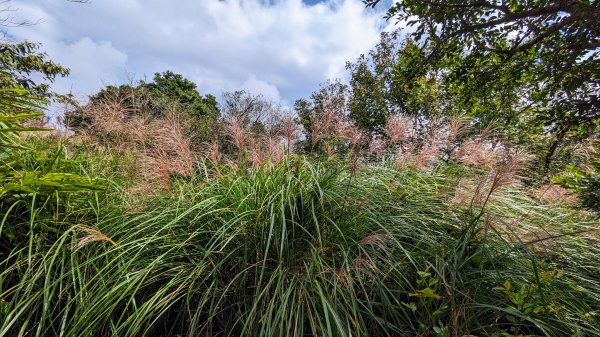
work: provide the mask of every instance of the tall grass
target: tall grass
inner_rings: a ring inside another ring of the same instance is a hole
[[[536,203],[517,188],[500,191],[483,208],[453,203],[458,180],[473,173],[452,164],[443,164],[428,172],[382,165],[368,166],[349,172],[343,163],[333,161],[317,162],[289,155],[282,162],[267,169],[229,171],[202,182],[182,182],[140,213],[107,213],[97,221],[88,219],[71,227],[50,244],[43,243],[13,251],[11,257],[0,264],[0,336],[416,336],[507,335],[588,336],[599,335],[600,253],[591,220],[568,209]]]

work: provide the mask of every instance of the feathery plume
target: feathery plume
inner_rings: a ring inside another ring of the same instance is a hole
[[[414,124],[411,119],[399,114],[395,114],[390,116],[387,120],[384,130],[386,134],[390,139],[390,142],[394,144],[400,144],[407,141],[410,138],[414,128]]]
[[[279,132],[281,136],[285,139],[286,143],[286,147],[289,152],[292,148],[297,140],[299,132],[299,128],[296,122],[293,117],[289,115],[285,115],[282,119],[281,127]]]
[[[350,142],[354,146],[358,145],[362,142],[363,138],[363,134],[357,127],[350,123],[338,123],[336,127],[336,132],[340,137],[342,139]]]
[[[387,235],[378,233],[377,233],[366,236],[360,242],[361,245],[366,246],[370,246],[378,249],[382,251],[384,251],[388,249],[391,244],[391,240],[389,239]]]
[[[253,165],[255,169],[259,169],[263,164],[266,161],[267,157],[264,151],[263,150],[262,142],[261,141],[251,140],[250,143],[250,161]]]
[[[494,148],[492,144],[486,141],[478,140],[468,139],[459,146],[459,147],[455,152],[455,157],[465,165],[480,166],[489,166],[498,160],[499,153]]]
[[[213,165],[218,166],[220,162],[222,157],[222,153],[220,149],[220,147],[217,141],[213,141],[207,145],[207,156],[209,160]]]
[[[378,158],[381,158],[385,152],[386,147],[387,145],[386,141],[380,138],[372,138],[369,144],[369,151],[370,153],[375,155],[377,159]]]
[[[231,138],[233,143],[238,150],[243,150],[247,137],[245,128],[243,122],[240,118],[236,117],[232,117],[227,124],[227,129],[228,133]]]
[[[558,185],[552,184],[547,184],[537,188],[532,191],[532,195],[541,202],[545,204],[562,204],[573,205],[579,202],[577,195],[573,194],[568,190]]]
[[[447,141],[449,143],[453,143],[463,136],[469,132],[469,126],[465,117],[454,117],[449,121],[447,128],[448,132]]]
[[[274,164],[280,162],[284,159],[284,150],[281,141],[278,137],[269,137],[265,139],[265,145],[268,156],[270,162]],[[287,143],[287,138],[286,141]]]
[[[72,228],[77,232],[83,234],[82,236],[78,238],[76,246],[78,250],[89,244],[93,242],[103,241],[108,243],[111,245],[117,244],[109,237],[101,232],[97,229],[89,226],[83,225],[77,225]]]

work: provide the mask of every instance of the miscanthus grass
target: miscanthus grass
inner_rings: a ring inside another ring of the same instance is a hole
[[[594,219],[560,206],[546,206],[534,201],[517,188],[503,189],[483,204],[455,202],[463,169],[446,165],[427,172],[381,166],[364,167],[352,173],[333,162],[318,163],[291,156],[272,168],[219,174],[218,178],[180,184],[138,213],[102,216],[98,222],[77,224],[49,244],[17,249],[0,266],[0,336],[461,336],[465,335],[486,336],[592,336],[600,334],[600,251]]]

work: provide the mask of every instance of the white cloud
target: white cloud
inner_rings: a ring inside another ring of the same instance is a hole
[[[126,54],[114,48],[111,42],[103,41],[96,42],[86,37],[74,43],[65,45],[59,43],[60,53],[53,49],[53,52],[57,54],[57,59],[61,64],[70,65],[72,76],[58,81],[58,90],[65,91],[69,91],[73,88],[75,92],[93,92],[103,85],[116,83],[122,79],[121,74],[125,71],[128,58]]]
[[[276,86],[270,83],[258,79],[253,76],[251,76],[241,85],[241,89],[247,90],[249,92],[256,95],[261,94],[267,99],[272,101],[276,103],[289,103],[287,102],[282,102],[282,98]]]
[[[42,42],[51,57],[72,69],[72,77],[59,83],[59,89],[64,90],[72,83],[78,92],[93,92],[106,83],[125,81],[128,72],[140,77],[169,69],[182,74],[196,82],[203,93],[211,93],[219,97],[222,91],[246,88],[254,92],[260,91],[267,97],[293,103],[294,99],[308,95],[321,82],[330,77],[343,77],[345,62],[351,60],[366,52],[377,42],[383,21],[381,13],[366,10],[360,0],[329,0],[310,6],[299,0],[278,0],[270,1],[248,0],[183,0],[175,2],[159,0],[97,0],[87,4],[78,4],[60,0],[13,0],[13,8],[19,8],[19,15],[32,20],[43,19],[39,25],[15,29],[12,34],[19,38]]]

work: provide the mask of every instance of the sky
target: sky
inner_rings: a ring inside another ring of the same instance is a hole
[[[16,39],[40,42],[51,59],[71,69],[71,76],[56,81],[54,90],[62,93],[71,92],[80,98],[96,92],[105,85],[123,84],[132,80],[151,79],[154,73],[171,70],[195,82],[201,94],[212,94],[220,98],[222,92],[244,89],[284,105],[290,105],[298,98],[306,97],[327,79],[347,79],[346,62],[355,60],[360,54],[368,52],[378,41],[380,31],[392,29],[392,24],[382,19],[385,6],[375,10],[366,8],[360,0],[179,0],[175,1],[155,0],[93,0],[85,4],[71,2],[64,0],[12,0],[10,5],[14,11],[14,19],[24,19],[37,24],[9,29],[9,33]]]

